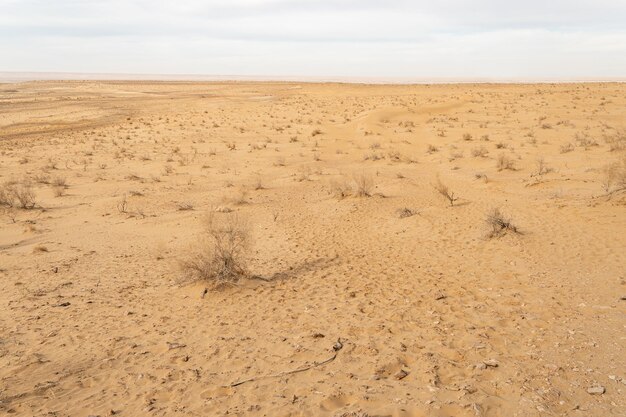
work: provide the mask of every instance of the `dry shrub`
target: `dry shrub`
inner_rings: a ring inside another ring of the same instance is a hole
[[[201,280],[212,284],[216,287],[235,284],[239,280],[248,276],[246,253],[249,246],[249,236],[247,224],[234,214],[218,218],[211,212],[205,222],[197,248],[188,258],[180,262],[181,269],[187,278],[194,281]]]
[[[364,173],[361,173],[353,175],[353,180],[355,187],[354,192],[355,196],[360,197],[369,197],[372,195],[372,191],[374,187],[374,182],[372,176]]]
[[[385,157],[381,154],[376,152],[370,152],[366,154],[365,154],[362,160],[369,161],[367,160],[376,161],[383,159]]]
[[[626,190],[626,154],[621,161],[614,162],[603,167],[602,172],[603,173],[601,181],[604,189],[607,194],[613,193]]]
[[[587,149],[594,146],[598,146],[598,145],[597,141],[596,141],[586,133],[577,133],[575,136],[575,140],[578,146]]]
[[[226,199],[226,202],[236,205],[242,205],[247,203],[247,198],[248,192],[245,188],[241,187],[236,190],[231,196]]]
[[[471,152],[473,157],[484,157],[488,154],[488,150],[484,146],[480,146],[480,147],[473,148]]]
[[[330,192],[333,197],[340,199],[347,197],[351,194],[351,187],[348,181],[342,178],[338,180],[332,180],[330,184]]]
[[[609,146],[610,151],[620,151],[626,149],[626,128],[618,131],[612,135],[605,137],[605,141]]]
[[[506,169],[509,170],[515,170],[515,161],[511,158],[505,154],[500,154],[497,159],[497,167],[498,171],[501,171]]]
[[[62,187],[66,188],[67,186],[67,181],[65,177],[62,177],[58,176],[54,178],[53,178],[50,185]]]
[[[560,153],[568,153],[574,150],[574,146],[573,144],[568,142],[569,143],[562,144],[560,147]]]
[[[414,216],[416,213],[417,215],[417,211],[409,208],[407,207],[403,207],[405,208],[398,209],[397,212],[398,217],[401,219]]]
[[[488,237],[491,238],[498,237],[502,236],[508,232],[520,233],[517,227],[513,224],[511,220],[503,215],[499,209],[500,208],[495,208],[488,213],[486,217],[485,221],[489,229]]]
[[[554,169],[548,166],[545,161],[543,157],[541,157],[537,160],[536,165],[536,170],[532,175],[531,173],[531,177],[538,176],[542,176],[546,174],[550,173],[554,171]]]
[[[55,197],[60,197],[64,196],[66,191],[66,187],[62,186],[54,186],[52,187]]]
[[[0,205],[10,207],[18,207],[24,209],[33,209],[36,204],[36,197],[31,185],[28,183],[19,183],[7,182],[0,186]]]
[[[453,206],[454,202],[458,200],[458,198],[453,191],[449,189],[449,187],[441,182],[440,178],[437,178],[437,182],[433,186],[438,193],[448,200],[451,206]]]

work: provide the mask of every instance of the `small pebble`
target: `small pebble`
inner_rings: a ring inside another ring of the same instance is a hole
[[[605,387],[601,386],[592,386],[587,389],[587,392],[592,395],[600,395],[605,393]]]

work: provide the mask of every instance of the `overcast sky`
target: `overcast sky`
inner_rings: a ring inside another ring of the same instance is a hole
[[[428,0],[227,0],[177,0],[0,0],[0,71],[82,72],[170,74],[322,76],[441,78],[626,78],[626,0]]]

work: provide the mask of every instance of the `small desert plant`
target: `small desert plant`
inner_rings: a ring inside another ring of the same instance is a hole
[[[605,141],[609,146],[610,151],[620,151],[626,149],[626,130],[620,130],[612,135],[605,137]]]
[[[248,248],[249,238],[248,229],[245,223],[238,217],[233,215],[217,218],[212,212],[206,220],[197,249],[186,259],[180,262],[181,269],[188,279],[195,280],[201,280],[219,286],[234,284],[240,279],[248,276],[246,261],[246,253]]]
[[[474,148],[473,148],[471,152],[473,157],[484,157],[488,154],[488,150],[483,146],[478,147]]]
[[[413,216],[418,213],[415,210],[405,207],[404,208],[398,209],[397,212],[398,217],[401,219]]]
[[[263,182],[262,178],[259,176],[255,178],[254,179],[251,185],[251,188],[256,191],[256,190],[260,190],[264,189]]]
[[[56,186],[56,185],[52,187],[55,197],[61,197],[65,195],[66,187],[62,186]]]
[[[13,207],[14,203],[14,199],[13,190],[14,185],[7,182],[1,185],[0,186],[0,206]]]
[[[248,193],[246,189],[242,187],[240,187],[228,198],[225,201],[235,205],[242,205],[246,203],[247,203],[247,197]]]
[[[454,202],[458,200],[458,198],[452,190],[439,179],[441,178],[437,178],[437,181],[433,186],[437,192],[441,195],[446,199],[447,199],[451,206],[454,206]]]
[[[497,143],[496,144],[496,148],[499,149],[503,149],[507,148],[507,144],[506,144],[503,142],[499,142]]]
[[[511,219],[504,216],[498,208],[494,208],[494,209],[487,213],[485,221],[489,229],[488,237],[491,238],[495,237],[499,237],[507,233],[507,232],[520,233],[517,227],[512,223]]]
[[[126,195],[125,193],[122,197],[122,198],[117,204],[117,209],[119,213],[127,213],[128,209],[128,204]]]
[[[588,135],[586,134],[577,133],[575,136],[575,140],[578,146],[582,147],[586,149],[587,149],[593,146],[598,146],[598,145],[597,141],[596,141]]]
[[[549,167],[545,162],[544,158],[539,158],[536,163],[536,171],[530,176],[542,176],[551,172],[553,172],[553,168]]]
[[[497,167],[498,171],[501,171],[506,169],[509,170],[514,170],[515,168],[515,163],[513,159],[512,159],[508,156],[504,154],[500,154],[497,159]]]
[[[574,150],[574,146],[573,144],[568,142],[569,143],[562,144],[560,147],[560,153],[568,153]]]
[[[604,191],[608,194],[626,190],[626,155],[622,161],[614,162],[603,167],[602,172],[603,173],[601,181]]]
[[[351,188],[349,183],[344,178],[339,180],[335,180],[331,181],[330,186],[330,192],[335,198],[342,199],[349,196],[351,193]]]
[[[372,190],[374,187],[374,183],[373,178],[369,175],[364,173],[361,173],[353,175],[353,180],[355,187],[354,192],[355,196],[360,197],[370,197],[372,194]]]
[[[33,209],[36,204],[36,199],[35,194],[30,184],[26,183],[13,183],[9,182],[0,186],[0,205],[11,207],[18,207],[24,209]]]
[[[50,185],[63,187],[65,188],[67,187],[67,183],[66,178],[58,176],[54,178],[53,178]]]

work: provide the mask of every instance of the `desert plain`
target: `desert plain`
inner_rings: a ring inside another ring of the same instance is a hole
[[[0,84],[0,412],[3,416],[318,416],[339,417],[408,416],[626,416],[626,85],[621,83],[384,85],[278,82],[159,82],[47,81]],[[207,248],[207,217],[218,223],[236,220],[246,227],[246,244],[240,252],[247,274],[224,286],[188,273],[185,266]]]

